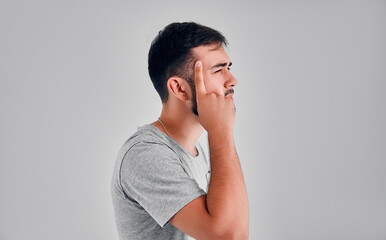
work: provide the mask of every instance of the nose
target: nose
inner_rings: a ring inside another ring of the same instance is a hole
[[[228,89],[235,87],[238,83],[237,79],[234,77],[232,73],[228,71],[229,76],[226,82],[225,83],[225,88]]]

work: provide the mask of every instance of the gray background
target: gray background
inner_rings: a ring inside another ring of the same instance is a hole
[[[240,82],[234,91],[237,110],[235,137],[246,180],[250,206],[250,239],[278,240],[319,239],[386,239],[386,65],[386,1],[200,1],[137,1],[25,1],[0,1],[0,112],[0,240],[33,239],[117,239],[110,195],[110,179],[116,155],[121,145],[139,126],[154,121],[160,114],[161,104],[147,74],[147,54],[151,41],[160,29],[171,22],[193,20],[222,31],[230,42],[229,54],[234,64],[232,71]]]

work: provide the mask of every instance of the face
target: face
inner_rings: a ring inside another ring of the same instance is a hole
[[[203,67],[203,74],[205,86],[207,93],[215,93],[218,95],[222,95],[226,97],[233,97],[233,87],[237,85],[238,81],[236,79],[232,74],[230,70],[231,63],[229,57],[222,46],[219,47],[218,44],[213,44],[211,45],[200,46],[192,49],[193,54],[197,60],[202,61]],[[193,84],[192,89],[192,110],[195,115],[198,115],[195,88]],[[194,80],[192,79],[192,80],[194,84]]]

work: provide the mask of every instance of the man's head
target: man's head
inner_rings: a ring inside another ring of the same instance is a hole
[[[174,23],[170,24],[163,29],[152,42],[148,57],[148,66],[149,74],[155,88],[159,94],[163,103],[167,102],[169,97],[168,86],[168,81],[173,77],[177,77],[187,82],[191,90],[192,112],[198,116],[195,92],[194,75],[194,63],[204,57],[206,52],[218,50],[223,59],[226,58],[227,63],[224,67],[229,68],[230,64],[229,60],[222,46],[227,45],[227,41],[223,35],[218,31],[196,23],[190,22],[183,23]]]

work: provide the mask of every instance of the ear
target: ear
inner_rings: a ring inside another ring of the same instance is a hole
[[[176,98],[184,102],[188,101],[190,99],[189,96],[189,91],[190,89],[188,84],[187,81],[179,77],[174,76],[170,78],[169,78],[167,82],[168,89],[170,94],[174,95]]]

